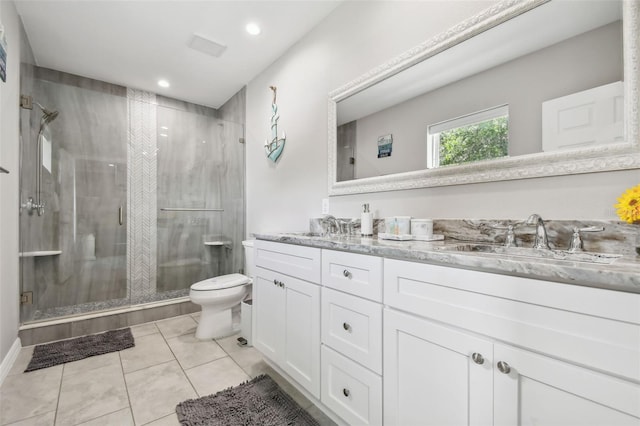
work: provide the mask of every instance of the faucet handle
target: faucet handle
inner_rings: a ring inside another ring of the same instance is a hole
[[[519,222],[510,223],[506,225],[501,225],[495,224],[490,226],[494,229],[507,230],[504,246],[507,247],[517,247],[517,243],[516,241],[514,229],[521,225],[525,223],[521,221]]]
[[[604,231],[604,227],[591,226],[589,227],[580,228],[576,227],[573,227],[573,235],[572,235],[568,250],[570,252],[578,252],[583,251],[583,242],[580,233],[583,232],[599,232]]]

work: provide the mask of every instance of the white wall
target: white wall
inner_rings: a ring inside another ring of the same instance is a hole
[[[19,246],[18,231],[19,227],[18,216],[19,201],[18,197],[19,133],[19,82],[20,60],[20,22],[13,3],[6,1],[0,1],[0,23],[4,24],[8,46],[7,71],[7,83],[0,82],[0,165],[9,170],[10,174],[0,174],[0,361],[4,359],[17,338],[19,323],[19,289],[18,256]]]
[[[493,2],[465,1],[448,2],[443,1],[411,2],[378,1],[374,2],[346,2],[284,55],[248,84],[247,95],[247,232],[284,231],[305,230],[308,226],[308,218],[320,216],[322,198],[327,197],[327,96],[328,92],[487,7]],[[627,171],[454,186],[336,197],[330,198],[331,214],[347,217],[359,215],[360,203],[369,202],[377,218],[395,214],[419,217],[452,218],[525,218],[534,211],[549,219],[588,219],[615,220],[614,199],[627,188],[640,182],[640,171]],[[270,85],[278,86],[279,132],[286,131],[287,145],[278,164],[271,164],[264,154],[263,143],[270,133],[269,125],[271,96]]]

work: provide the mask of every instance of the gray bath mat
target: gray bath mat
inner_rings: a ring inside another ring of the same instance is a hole
[[[318,422],[314,419],[287,394],[267,375],[262,375],[238,386],[221,391],[215,394],[196,399],[187,400],[177,405],[176,412],[181,425],[190,426],[208,425],[213,426],[248,426],[252,425],[277,426],[287,425],[304,426],[319,426]]]
[[[134,339],[129,328],[124,329],[113,330],[102,333],[35,346],[31,361],[24,372],[32,371],[103,354],[123,350],[134,346]]]

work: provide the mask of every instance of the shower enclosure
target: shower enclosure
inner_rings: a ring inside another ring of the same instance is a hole
[[[215,275],[241,271],[242,267],[242,238],[244,234],[244,154],[242,118],[230,118],[226,111],[242,100],[243,91],[218,110],[162,97],[154,94],[36,67],[29,67],[23,74],[22,94],[31,98],[33,109],[21,109],[20,265],[23,300],[20,317],[23,323],[186,296],[192,283]]]

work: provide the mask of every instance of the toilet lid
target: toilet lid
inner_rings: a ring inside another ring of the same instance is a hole
[[[210,278],[196,283],[191,286],[191,290],[199,291],[203,291],[224,289],[246,284],[250,282],[250,279],[244,275],[236,273]]]

